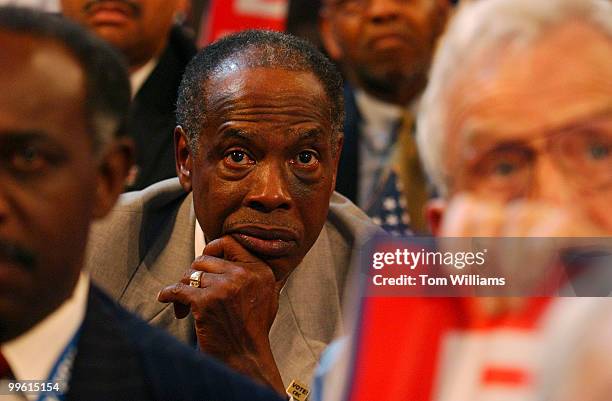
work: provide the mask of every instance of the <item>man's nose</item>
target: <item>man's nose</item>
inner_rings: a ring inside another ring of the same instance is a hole
[[[368,5],[366,9],[366,15],[372,22],[379,23],[383,23],[397,18],[399,14],[399,7],[398,0],[371,0]]]
[[[573,184],[566,173],[562,171],[561,167],[552,158],[548,153],[538,158],[536,165],[534,167],[534,178],[530,190],[529,197],[534,200],[554,205],[572,207],[571,202],[575,198],[574,194],[578,189]]]
[[[256,210],[263,212],[270,212],[279,209],[283,209],[288,210],[292,208],[293,202],[288,186],[288,179],[284,170],[279,166],[275,164],[260,165],[256,174],[257,179],[250,183],[252,186],[245,200],[247,206]]]

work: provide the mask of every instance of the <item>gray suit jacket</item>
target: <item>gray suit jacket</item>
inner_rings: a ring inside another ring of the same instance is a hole
[[[95,282],[128,309],[133,311],[152,324],[162,327],[184,342],[194,343],[194,332],[192,319],[175,320],[172,305],[159,303],[156,298],[160,289],[179,280],[195,258],[194,248],[195,217],[191,195],[184,192],[176,179],[169,179],[149,187],[142,191],[124,194],[110,216],[93,226],[91,233],[86,264]],[[378,230],[363,212],[341,195],[333,194],[327,221],[317,240],[302,262],[291,274],[280,296],[279,309],[270,333],[271,347],[285,386],[295,379],[306,383],[310,382],[316,364],[322,351],[332,339],[341,322],[341,301],[354,247],[371,233]]]

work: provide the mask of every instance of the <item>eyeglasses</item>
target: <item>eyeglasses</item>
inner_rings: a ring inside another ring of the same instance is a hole
[[[523,195],[533,185],[537,163],[542,154],[546,153],[568,179],[581,188],[593,190],[606,189],[612,187],[612,116],[597,119],[587,124],[570,128],[530,141],[499,141],[493,145],[478,149],[469,149],[469,160],[464,160],[463,174],[460,178],[461,186],[494,193],[511,198]]]

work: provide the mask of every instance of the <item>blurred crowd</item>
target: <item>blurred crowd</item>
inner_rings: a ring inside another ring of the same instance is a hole
[[[572,251],[574,270],[564,279],[600,281],[612,262],[612,131],[612,2],[606,0],[0,0],[0,203],[0,399],[151,400],[223,400],[598,401],[612,400],[612,310],[608,290],[576,296],[473,296],[455,297],[373,296],[360,259],[370,238],[557,238],[553,252]],[[547,268],[535,262],[545,250],[517,247],[505,253],[516,262],[506,274],[544,281]]]

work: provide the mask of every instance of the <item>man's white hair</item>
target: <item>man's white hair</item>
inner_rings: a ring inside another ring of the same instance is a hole
[[[535,40],[550,28],[569,21],[581,20],[592,25],[612,37],[612,1],[608,0],[478,0],[462,4],[449,25],[438,47],[430,73],[429,82],[422,99],[417,119],[417,144],[425,170],[442,197],[448,195],[448,174],[445,170],[448,128],[446,119],[449,109],[447,93],[457,75],[461,70],[461,64],[473,60],[473,56],[477,55],[486,50],[497,49],[504,45],[517,43],[524,46]]]

